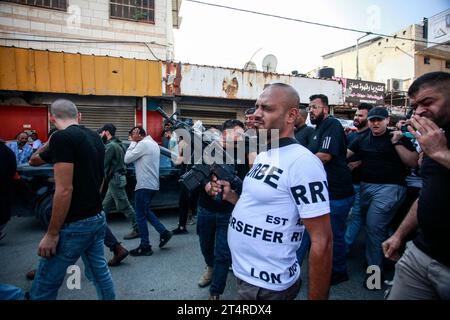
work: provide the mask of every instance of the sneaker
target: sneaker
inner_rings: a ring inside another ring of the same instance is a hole
[[[189,225],[195,225],[196,223],[195,219],[196,218],[192,217],[189,219],[188,220],[186,224]]]
[[[344,273],[332,273],[330,284],[332,286],[336,285],[349,280],[349,277],[347,273],[346,272]]]
[[[198,286],[200,287],[204,287],[208,286],[211,282],[212,281],[213,269],[212,267],[207,266],[205,271],[200,278],[198,282]]]
[[[153,253],[151,246],[145,247],[140,245],[140,246],[134,249],[129,252],[132,256],[151,256]]]
[[[386,280],[385,279],[384,284],[388,286],[393,286],[394,280],[393,282],[393,278],[392,280]]]
[[[123,237],[124,240],[129,240],[137,238],[139,238],[139,232],[135,230],[132,230],[131,232]]]
[[[187,227],[179,226],[177,228],[172,230],[172,234],[175,235],[187,234],[188,232],[186,228]]]
[[[210,294],[208,301],[209,300],[220,300],[220,295],[218,294]]]
[[[29,280],[34,280],[34,279],[36,275],[37,270],[35,269],[34,269],[30,270],[30,271],[26,273],[26,278]]]
[[[122,260],[123,260],[129,255],[129,251],[127,250],[119,243],[120,244],[117,244],[115,249],[113,258],[108,261],[108,266],[116,266],[120,264]]]
[[[159,248],[160,248],[164,247],[171,238],[173,234],[171,231],[166,230],[166,231],[163,232],[160,237],[160,241]]]

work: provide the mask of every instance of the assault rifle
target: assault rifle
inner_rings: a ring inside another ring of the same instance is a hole
[[[191,192],[210,181],[213,174],[220,180],[229,181],[231,189],[240,194],[242,191],[242,180],[234,173],[233,165],[216,163],[215,161],[210,161],[210,165],[204,162],[203,157],[200,163],[194,163],[194,152],[191,152],[191,156],[190,163],[194,164],[191,169],[180,177],[180,180],[187,189]],[[227,163],[234,163],[234,158],[227,153],[225,149],[215,140],[209,141],[205,139],[202,139],[202,131],[186,122],[176,119],[177,112],[170,117],[159,107],[155,110],[160,113],[162,117],[172,124],[172,130],[183,128],[190,134],[191,150],[194,150],[194,145],[201,143],[202,149],[202,155],[204,148],[211,147],[223,154]],[[222,199],[222,195],[220,193],[217,198]]]

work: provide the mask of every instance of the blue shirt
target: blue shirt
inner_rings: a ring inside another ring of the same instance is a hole
[[[25,144],[22,149],[20,149],[17,142],[11,142],[13,143],[8,143],[7,145],[14,153],[16,157],[16,161],[17,165],[26,164],[27,164],[33,152],[32,146],[28,145],[30,144]]]

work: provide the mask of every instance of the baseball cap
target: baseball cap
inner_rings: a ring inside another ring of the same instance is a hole
[[[380,119],[384,119],[389,117],[389,114],[386,108],[382,107],[374,107],[369,111],[367,119],[370,120],[376,118]]]
[[[116,127],[111,123],[108,123],[106,124],[97,131],[100,133],[103,131],[107,131],[112,135],[114,136],[116,131]]]

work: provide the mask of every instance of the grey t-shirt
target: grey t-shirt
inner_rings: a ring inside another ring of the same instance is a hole
[[[158,145],[150,136],[146,136],[145,138],[137,143],[132,141],[127,151],[124,160],[127,164],[134,162],[136,173],[136,179],[137,181],[135,190],[144,189],[159,190],[159,174],[160,154],[160,150]]]

